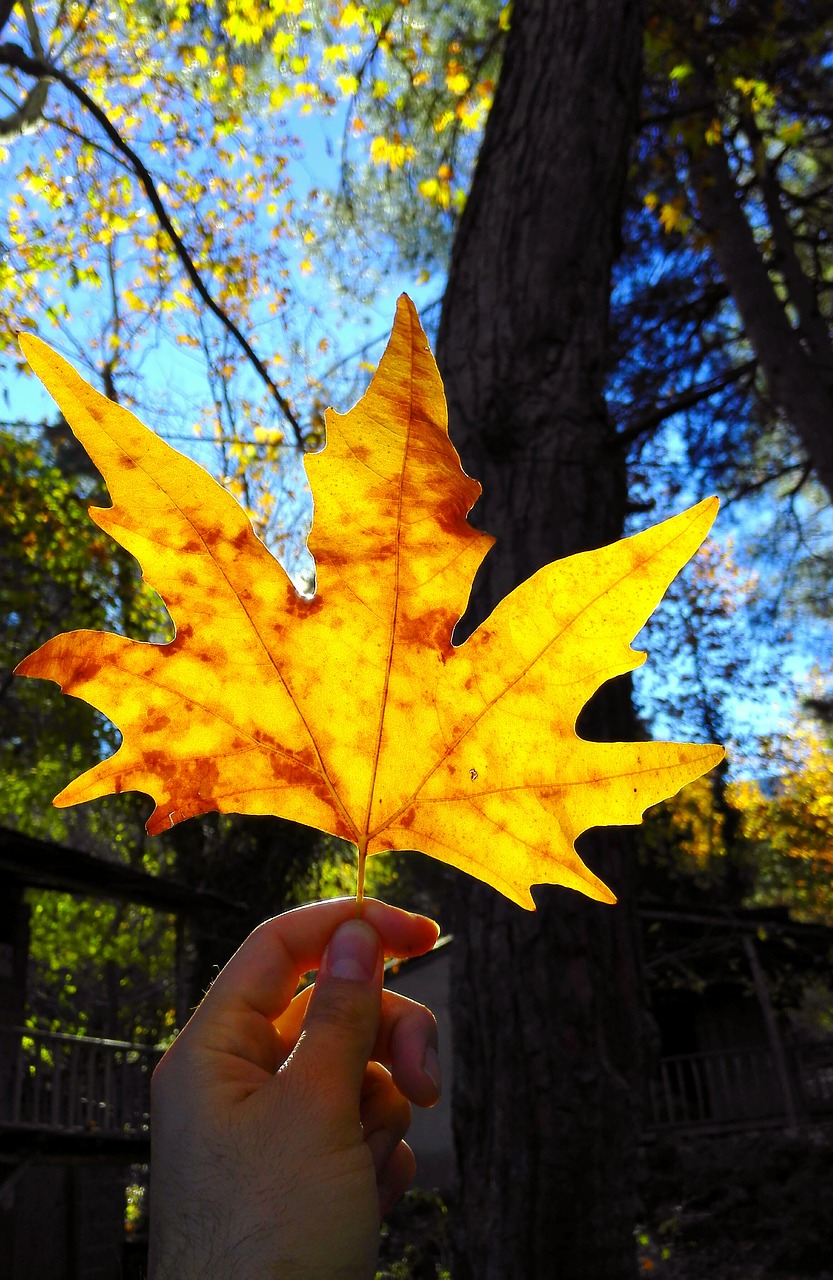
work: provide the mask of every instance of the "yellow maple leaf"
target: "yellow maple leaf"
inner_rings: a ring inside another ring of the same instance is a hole
[[[443,386],[412,302],[402,297],[388,347],[364,398],[345,416],[328,410],[326,448],[305,460],[315,508],[309,546],[316,563],[316,594],[303,598],[257,536],[242,509],[207,473],[87,385],[71,367],[36,338],[21,338],[25,353],[107,482],[113,506],[90,511],[94,521],[140,561],[146,581],[162,595],[177,628],[169,645],[143,644],[114,634],[81,631],[55,637],[19,665],[18,673],[52,680],[109,716],[124,736],[118,751],[70,784],[54,801],[63,806],[126,790],[145,792],[156,802],[146,828],[151,834],[206,811],[280,815],[346,838],[358,846],[361,890],[366,856],[394,849],[417,849],[477,876],[526,908],[534,908],[530,886],[543,882],[564,884],[605,902],[614,896],[577,856],[573,840],[589,826],[638,823],[644,810],[718,763],[721,748],[663,743],[594,743],[576,737],[575,723],[582,706],[605,680],[637,667],[645,657],[629,647],[668,584],[704,538],[716,512],[715,498],[611,547],[574,556],[543,568],[504,599],[462,646],[452,645],[452,630],[466,607],[475,572],[493,541],[465,519],[481,488],[463,472],[448,436]]]

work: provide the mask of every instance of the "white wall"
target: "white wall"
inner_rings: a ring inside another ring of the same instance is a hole
[[[401,963],[398,968],[387,972],[385,985],[401,994],[430,1008],[437,1019],[439,1038],[439,1052],[443,1085],[441,1099],[435,1107],[428,1109],[414,1107],[412,1124],[407,1140],[417,1159],[416,1186],[426,1189],[437,1188],[448,1193],[456,1184],[456,1175],[451,1125],[452,1048],[449,1006],[450,976],[450,938],[442,939],[429,955]]]

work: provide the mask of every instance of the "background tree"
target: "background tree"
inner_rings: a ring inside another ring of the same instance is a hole
[[[796,918],[830,924],[833,919],[833,747],[817,725],[806,717],[796,718],[789,732],[768,742],[769,776],[735,783],[734,802],[741,815],[742,836],[756,871],[753,901],[762,905],[787,903]]]
[[[613,408],[631,452],[634,498],[655,501],[664,488],[668,496],[716,488],[735,505],[738,525],[744,530],[741,549],[757,557],[764,601],[807,605],[807,575],[823,598],[829,573],[830,437],[833,303],[830,287],[831,171],[829,63],[832,37],[828,3],[805,0],[737,6],[717,0],[695,6],[682,2],[651,8],[646,31],[646,79],[614,309]],[[779,567],[771,588],[766,581],[773,563]]]
[[[75,811],[52,811],[50,804],[56,783],[67,769],[116,746],[117,732],[82,701],[62,697],[56,689],[13,678],[13,668],[23,657],[58,631],[76,628],[124,627],[141,639],[165,639],[168,619],[157,597],[142,585],[137,565],[128,557],[116,553],[112,543],[88,520],[87,506],[104,498],[103,484],[61,423],[40,429],[0,433],[0,483],[3,495],[0,513],[0,608],[6,623],[0,636],[0,766],[4,776],[0,820],[14,826],[24,816],[29,832],[55,838],[74,837],[84,848],[95,842],[96,817],[89,822]],[[122,797],[112,808],[114,819],[105,840],[114,840],[119,822],[137,821],[133,798]]]
[[[301,302],[307,328],[288,331],[289,304],[304,275],[289,268],[305,259],[284,172],[292,142],[269,105],[278,89],[247,54],[254,29],[235,9],[222,14],[211,7],[191,23],[188,4],[116,5],[106,12],[85,6],[23,1],[0,9],[0,88],[10,108],[0,130],[0,158],[7,178],[0,193],[5,225],[0,270],[4,322],[0,329],[0,367],[13,370],[24,367],[13,335],[21,328],[37,329],[88,370],[106,393],[137,405],[169,438],[192,439],[195,426],[218,446],[215,463],[249,505],[265,536],[274,541],[285,537],[287,512],[274,485],[260,485],[262,469],[316,437],[318,408],[303,373],[288,387],[289,350],[320,338],[309,334],[310,307]],[[278,38],[285,7],[278,5],[271,21],[273,44]],[[272,350],[255,331],[271,324]]]
[[[162,642],[170,637],[170,621],[158,597],[141,580],[137,564],[94,526],[87,513],[88,504],[107,504],[101,479],[61,421],[54,426],[0,433],[0,612],[5,619],[0,641],[0,823],[156,874],[168,874],[219,895],[216,911],[203,911],[191,930],[191,970],[197,994],[265,913],[319,894],[341,870],[347,856],[337,842],[324,843],[304,828],[278,820],[207,817],[164,839],[148,841],[142,828],[148,805],[144,797],[129,792],[98,804],[58,810],[50,802],[74,771],[79,773],[119,745],[117,729],[81,700],[64,697],[54,685],[13,678],[15,664],[55,633],[84,628],[122,631],[139,639]],[[33,925],[29,985],[30,1016],[39,1024],[66,1031],[156,1041],[175,1030],[172,920],[151,909],[46,891],[29,893]],[[222,898],[244,910],[221,908]]]
[[[499,538],[477,579],[475,608],[478,620],[517,583],[550,559],[613,541],[622,533],[627,499],[624,457],[618,448],[603,397],[611,266],[615,255],[639,79],[643,14],[637,4],[522,0],[514,6],[500,81],[452,254],[438,342],[438,357],[449,401],[451,433],[467,468],[485,487],[473,519]],[[638,1129],[642,1007],[633,936],[634,916],[626,838],[610,829],[587,840],[583,854],[621,897],[614,912],[559,891],[538,890],[539,914],[530,917],[471,885],[454,925],[455,1136],[462,1174],[456,1277],[630,1277],[635,1274],[632,1173]],[[587,736],[611,740],[632,737],[637,728],[624,683],[601,696],[582,726]]]

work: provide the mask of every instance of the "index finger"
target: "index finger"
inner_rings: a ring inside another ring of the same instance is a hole
[[[340,924],[355,916],[356,901],[351,897],[304,905],[264,922],[246,940],[227,964],[208,992],[196,1017],[224,1020],[230,1013],[254,1012],[273,1022],[290,1004],[302,974],[318,966],[331,935]],[[374,899],[364,898],[362,916],[379,934],[386,956],[405,958],[422,954],[433,948],[440,928],[427,917],[409,913]]]

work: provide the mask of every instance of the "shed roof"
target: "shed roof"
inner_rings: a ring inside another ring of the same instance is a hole
[[[165,911],[181,913],[208,907],[243,911],[243,906],[210,891],[198,889],[176,881],[166,879],[62,845],[42,840],[5,827],[0,827],[0,878],[27,887],[36,887],[136,903]]]

